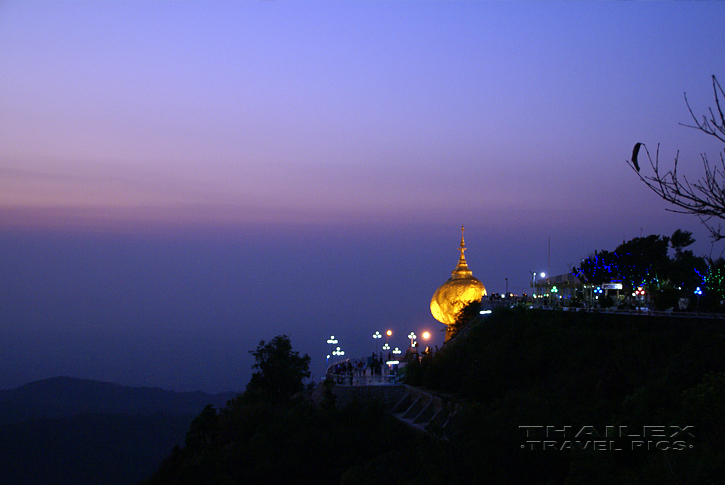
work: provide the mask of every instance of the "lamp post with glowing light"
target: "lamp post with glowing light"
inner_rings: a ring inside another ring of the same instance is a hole
[[[382,336],[379,331],[376,331],[373,335],[372,337],[375,341],[375,352],[377,355],[377,343],[378,339],[382,338]]]
[[[399,355],[400,355],[402,351],[397,347],[396,347],[392,350],[393,358],[391,362],[390,361],[392,372],[393,370],[393,382],[394,384],[397,379],[397,372],[399,361]]]
[[[346,353],[339,348],[339,345],[332,353],[334,356],[339,357],[343,356]]]
[[[424,331],[421,336],[424,341],[426,341],[426,349],[423,350],[427,350],[428,348],[427,341],[428,341],[430,337],[430,333],[428,331]]]
[[[532,276],[532,297],[536,298],[538,296],[538,292],[537,291],[538,287],[536,283],[537,272],[533,271],[529,271]],[[543,272],[542,272],[538,275],[542,278],[543,278],[547,275]]]
[[[413,332],[411,332],[408,336],[411,342],[412,343],[410,345],[412,349],[414,346],[415,339],[417,338],[416,334]]]
[[[386,342],[383,346],[382,348],[383,352],[383,357],[381,360],[381,365],[385,367],[383,367],[386,375],[387,375],[389,369],[388,365],[388,361],[390,361],[389,354],[390,347],[388,343]]]
[[[645,300],[645,296],[646,292],[644,288],[644,287],[639,286],[632,294],[635,298],[635,302],[637,310],[640,311],[642,310],[642,305],[644,304]]]
[[[699,301],[700,297],[702,294],[703,293],[700,287],[697,287],[695,291],[694,292],[695,295],[697,295],[697,303],[696,312],[699,313]]]
[[[335,345],[339,342],[337,341],[339,340],[335,339],[334,335],[331,335],[327,342],[330,346],[331,348],[331,352],[332,354],[333,346]],[[328,356],[328,361],[329,359],[329,354]]]

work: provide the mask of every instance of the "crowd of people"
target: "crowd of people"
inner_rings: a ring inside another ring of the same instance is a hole
[[[386,363],[392,361],[392,357],[389,353],[387,360],[384,360],[383,353],[376,354],[374,351],[369,357],[365,358],[349,359],[339,362],[328,368],[328,374],[334,375],[337,381],[341,383],[348,380],[351,386],[355,377],[361,377],[366,378],[369,370],[371,378],[376,376],[380,377],[389,375],[392,366]]]
[[[422,352],[418,352],[417,344],[415,347],[410,347],[400,361],[399,365],[397,357],[387,353],[387,360],[382,352],[378,353],[373,352],[370,356],[362,358],[353,358],[338,362],[328,367],[327,372],[327,377],[334,379],[338,384],[348,383],[352,386],[356,379],[358,383],[379,382],[391,376],[394,383],[397,377],[398,365],[403,366],[414,359],[420,360],[427,356],[431,356],[438,351],[438,347],[433,348],[427,347]]]

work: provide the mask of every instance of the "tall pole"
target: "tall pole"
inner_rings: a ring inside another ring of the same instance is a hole
[[[532,305],[535,300],[534,301],[535,288],[536,272],[533,271],[531,272],[532,276],[531,295],[532,303]]]
[[[408,336],[411,342],[410,346],[413,348],[415,340],[417,337],[414,332],[411,332]]]
[[[551,238],[549,235],[548,240],[548,256],[547,271],[547,275],[550,275],[551,273],[550,266],[551,246]],[[548,283],[548,278],[547,281]]]
[[[699,315],[699,305],[700,295],[702,295],[702,291],[701,291],[700,287],[697,287],[694,293],[697,295],[697,304],[696,311]]]
[[[329,366],[330,355],[333,355],[334,355],[333,350],[334,344],[335,346],[338,342],[337,338],[336,340],[334,336],[335,335],[331,335],[327,342],[330,345],[331,349],[330,353],[331,354],[327,356],[327,362]]]
[[[375,353],[377,356],[377,343],[378,339],[382,338],[382,336],[379,331],[376,331],[374,335],[372,336],[375,341]]]

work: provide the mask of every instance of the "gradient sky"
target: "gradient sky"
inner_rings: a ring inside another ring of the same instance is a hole
[[[690,123],[684,92],[698,114],[713,104],[711,75],[725,81],[725,44],[718,41],[725,17],[723,2],[4,2],[0,3],[0,200],[2,389],[58,374],[185,390],[223,391],[242,388],[249,378],[250,349],[280,333],[291,333],[294,348],[311,355],[319,376],[330,333],[337,334],[350,356],[370,353],[373,331],[394,328],[399,347],[410,330],[432,329],[438,344],[443,336],[428,310],[429,298],[455,267],[461,225],[465,225],[469,266],[490,291],[526,292],[530,269],[560,275],[595,249],[612,249],[627,238],[686,229],[695,233],[697,253],[714,252],[696,218],[665,212],[666,204],[646,189],[626,164],[635,141],[659,148],[663,163],[670,163],[679,149],[683,172],[698,176],[703,151],[714,161],[721,146],[679,123]]]

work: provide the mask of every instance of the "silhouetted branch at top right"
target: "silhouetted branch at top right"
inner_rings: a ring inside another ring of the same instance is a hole
[[[725,220],[725,151],[719,152],[720,162],[711,166],[706,154],[701,154],[704,175],[692,183],[684,176],[678,177],[679,150],[675,157],[673,167],[665,172],[660,168],[659,157],[659,143],[653,157],[644,143],[636,143],[633,149],[631,160],[626,161],[645,184],[661,198],[676,207],[668,211],[697,215],[716,241],[725,238],[721,224],[713,225],[713,219]],[[725,143],[725,115],[720,101],[725,98],[725,94],[716,77],[712,75],[712,82],[716,109],[708,108],[709,116],[703,116],[701,120],[695,115],[685,94],[685,101],[695,125],[681,124],[687,127],[696,129]],[[643,148],[653,174],[647,175],[642,173],[639,160]]]

